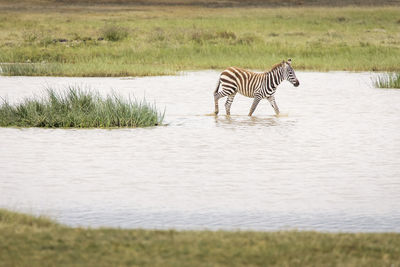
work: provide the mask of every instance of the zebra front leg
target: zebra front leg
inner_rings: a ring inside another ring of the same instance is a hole
[[[255,96],[254,99],[254,100],[249,113],[248,116],[252,116],[252,115],[261,99],[263,99],[259,96]]]
[[[273,96],[268,97],[267,99],[270,103],[274,110],[277,116],[278,115],[279,115],[280,112],[278,107],[275,101],[275,97]]]
[[[226,115],[230,115],[230,108],[236,94],[236,92],[231,95],[229,95],[226,101],[225,106],[226,111]]]

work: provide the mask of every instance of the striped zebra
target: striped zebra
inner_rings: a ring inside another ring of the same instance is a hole
[[[243,95],[254,99],[252,106],[248,115],[251,116],[255,110],[260,100],[265,98],[269,101],[277,115],[279,114],[279,109],[275,101],[274,95],[277,87],[283,80],[287,80],[292,83],[295,87],[299,86],[299,82],[291,65],[291,59],[287,60],[273,66],[271,70],[263,73],[257,73],[234,67],[231,67],[223,71],[220,76],[217,86],[214,92],[215,110],[215,114],[217,115],[219,111],[218,104],[218,100],[223,97],[228,96],[225,104],[226,114],[230,116],[230,108],[236,94],[238,92]]]

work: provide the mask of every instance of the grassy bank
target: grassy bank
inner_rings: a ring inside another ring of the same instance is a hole
[[[22,103],[11,105],[5,100],[0,105],[0,127],[7,127],[13,126],[20,127],[61,127],[65,128],[69,127],[78,128],[99,127],[103,128],[118,127],[142,127],[158,125],[162,123],[163,117],[155,108],[145,102],[140,103],[131,99],[125,99],[116,95],[110,95],[105,98],[101,97],[99,93],[90,91],[85,91],[78,88],[70,88],[65,92],[57,92],[51,89],[47,89],[47,96],[41,99],[29,98],[25,99]]]
[[[311,232],[257,232],[163,231],[71,228],[53,222],[47,219],[33,217],[4,210],[0,210],[0,266],[57,266],[61,265],[102,266],[287,266],[400,266],[400,234],[334,234]]]
[[[231,65],[253,69],[268,70],[275,63],[287,58],[293,58],[295,69],[318,70],[389,71],[399,71],[400,45],[400,10],[399,6],[383,7],[285,7],[271,8],[267,6],[235,5],[231,8],[212,8],[208,6],[194,4],[190,6],[174,3],[168,6],[168,1],[158,1],[161,5],[127,4],[123,1],[97,4],[77,4],[66,2],[48,5],[40,5],[41,1],[27,1],[23,8],[16,2],[0,0],[0,38],[0,62],[11,63],[35,63],[28,66],[15,65],[2,65],[3,75],[120,76],[139,76],[165,74],[171,74],[181,70],[206,69],[222,69]]]

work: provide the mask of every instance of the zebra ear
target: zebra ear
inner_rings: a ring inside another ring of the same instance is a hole
[[[287,61],[290,66],[292,62],[292,61],[289,57],[289,59]]]

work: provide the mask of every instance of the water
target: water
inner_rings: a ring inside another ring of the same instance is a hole
[[[252,119],[246,116],[253,100],[237,95],[232,106],[232,116],[207,116],[214,108],[212,95],[218,76],[218,71],[187,72],[180,76],[151,77],[131,79],[99,78],[0,77],[0,95],[15,103],[27,96],[42,95],[46,86],[53,86],[61,89],[68,85],[78,85],[98,90],[105,94],[112,91],[155,102],[160,110],[166,109],[166,126],[141,129],[116,129],[112,130],[92,129],[79,130],[30,128],[26,129],[0,128],[0,207],[35,214],[44,214],[68,225],[171,229],[229,229],[273,230],[290,229],[328,231],[372,232],[400,231],[400,90],[375,89],[371,85],[372,73],[317,72],[297,72],[301,85],[297,89],[286,81],[279,87],[276,95],[277,103],[283,115],[275,118],[272,108],[266,100],[260,103]],[[220,100],[220,114],[224,114],[224,100]]]

